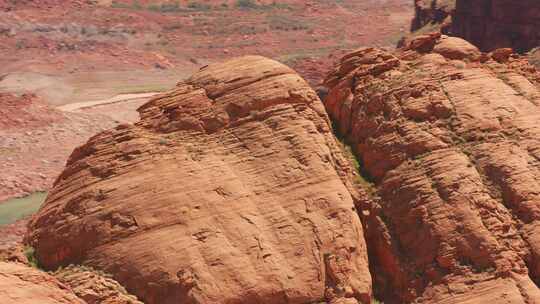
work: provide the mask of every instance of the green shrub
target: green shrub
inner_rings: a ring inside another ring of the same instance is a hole
[[[193,1],[188,3],[188,8],[195,10],[202,11],[206,11],[211,9],[211,5],[203,3],[200,3],[198,2]]]
[[[170,3],[162,3],[160,7],[160,11],[163,12],[176,12],[181,10],[179,2],[174,2]]]
[[[275,30],[291,31],[306,30],[310,28],[310,26],[307,22],[299,20],[287,16],[277,15],[272,15],[268,16],[268,20],[270,29]]]
[[[259,5],[253,0],[237,0],[236,3],[236,7],[243,9],[255,9],[259,8]]]
[[[274,2],[268,6],[269,8],[278,9],[283,9],[292,10],[292,8],[289,4],[283,3],[278,3]]]
[[[131,4],[128,4],[115,1],[112,1],[111,6],[113,8],[133,9],[141,9],[143,8],[139,1],[140,0],[133,0]]]
[[[35,268],[39,268],[39,263],[35,255],[35,249],[32,247],[29,246],[24,248],[24,253],[30,265]]]
[[[26,44],[24,40],[17,40],[16,45],[15,43],[15,47],[19,50],[25,48]]]

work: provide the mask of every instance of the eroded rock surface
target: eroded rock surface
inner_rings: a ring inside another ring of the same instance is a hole
[[[388,303],[540,303],[540,268],[540,107],[539,75],[533,67],[506,50],[483,54],[464,40],[434,34],[417,37],[404,49],[394,54],[372,48],[364,48],[345,56],[326,82],[329,92],[324,104],[343,135],[351,144],[361,162],[365,175],[374,181],[377,190],[373,205],[366,205],[364,222],[375,291]]]
[[[206,67],[172,91],[140,107],[141,121],[134,125],[123,125],[95,136],[88,143],[74,151],[42,208],[31,223],[27,242],[34,246],[41,265],[50,270],[62,265],[83,263],[112,274],[114,278],[145,303],[310,303],[325,300],[338,303],[370,302],[371,284],[362,226],[356,213],[352,194],[356,195],[349,182],[352,171],[339,151],[322,104],[312,89],[292,69],[262,57],[250,56]]]
[[[85,302],[76,297],[69,289],[53,277],[45,273],[18,263],[8,263],[0,261],[0,303],[7,304],[85,304]]]
[[[82,299],[88,304],[144,304],[131,295],[117,282],[104,273],[84,266],[72,266],[60,269],[52,274],[61,282],[70,287],[77,296]]]

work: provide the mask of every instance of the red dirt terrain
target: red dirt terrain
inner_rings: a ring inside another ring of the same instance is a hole
[[[50,106],[43,99],[32,94],[18,95],[0,92],[0,203],[12,198],[26,196],[36,192],[44,192],[50,188],[54,180],[62,171],[69,156],[74,148],[82,144],[97,132],[114,127],[119,122],[131,122],[137,120],[135,108],[148,99],[136,99],[124,102],[121,108],[116,104],[105,104],[86,109],[82,109],[77,113],[61,111]],[[21,241],[26,229],[26,220],[21,221],[0,227],[0,250],[8,248]]]
[[[28,95],[17,96],[12,94],[0,93],[0,202],[12,197],[19,197],[38,191],[47,191],[57,175],[61,172],[66,160],[73,148],[85,142],[89,137],[102,130],[110,128],[115,125],[114,121],[106,116],[69,113],[57,110],[48,105],[41,99],[34,95]]]
[[[63,85],[64,96],[56,96],[54,91],[48,93],[65,103],[90,93],[84,83],[72,83],[71,77],[85,79],[87,72],[110,71],[129,74],[135,71],[145,71],[165,78],[156,87],[171,87],[166,79],[178,81],[178,75],[164,75],[165,71],[188,72],[208,62],[248,54],[260,54],[291,64],[307,58],[323,58],[334,50],[365,45],[393,46],[402,31],[406,30],[413,15],[412,4],[407,0],[375,1],[330,1],[324,0],[296,1],[183,1],[177,2],[123,0],[113,1],[5,1],[0,10],[0,47],[2,72],[20,74],[24,72],[55,74],[61,76],[52,87]],[[109,88],[116,93],[127,84]],[[99,74],[100,77],[122,77],[117,74],[111,75]],[[34,58],[48,58],[38,61]]]
[[[362,49],[345,56],[326,82],[329,92],[324,104],[343,135],[350,144],[361,162],[364,175],[373,180],[376,191],[371,204],[365,205],[366,215],[363,220],[376,293],[388,303],[540,303],[540,291],[536,285],[540,282],[540,210],[538,205],[540,168],[540,108],[540,74],[525,60],[503,49],[489,55],[480,53],[478,49],[464,40],[434,34],[416,38],[404,49],[394,54],[373,48]]]

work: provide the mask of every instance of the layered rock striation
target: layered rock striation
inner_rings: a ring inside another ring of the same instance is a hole
[[[31,222],[26,241],[34,247],[41,265],[48,270],[70,264],[84,264],[108,273],[145,303],[309,303],[321,301],[336,303],[370,303],[371,282],[362,227],[354,204],[359,196],[350,182],[351,171],[334,138],[324,107],[313,90],[290,68],[259,56],[249,56],[206,67],[170,92],[152,100],[139,109],[141,120],[134,125],[123,125],[95,136],[73,152],[63,173],[59,176],[44,205]]]
[[[365,206],[363,221],[376,293],[388,303],[540,303],[540,292],[537,286],[540,281],[540,184],[540,104],[539,75],[534,68],[506,48],[486,55],[464,40],[435,34],[417,37],[405,49],[392,53],[372,48],[364,48],[346,55],[325,81],[329,91],[324,103],[330,115],[359,158],[364,175],[373,181],[376,191],[371,204]]]

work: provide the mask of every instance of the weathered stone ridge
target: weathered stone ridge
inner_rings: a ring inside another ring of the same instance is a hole
[[[360,160],[365,175],[373,179],[377,190],[374,202],[363,214],[375,293],[389,303],[540,303],[540,292],[536,284],[540,283],[540,184],[540,97],[538,72],[519,57],[504,49],[486,55],[462,39],[433,34],[416,38],[404,49],[394,54],[372,48],[360,49],[344,57],[325,82],[330,91],[324,102],[330,115],[336,122],[342,135],[349,141]]]
[[[140,108],[141,121],[134,125],[124,125],[99,134],[73,152],[65,170],[58,178],[43,207],[30,224],[27,242],[35,247],[39,261],[47,270],[70,264],[85,264],[108,273],[145,303],[310,303],[324,301],[335,303],[370,303],[372,291],[363,229],[355,209],[353,196],[357,195],[349,181],[352,170],[339,150],[322,104],[315,93],[300,76],[284,65],[258,56],[250,56],[206,67],[170,92],[153,100]]]

